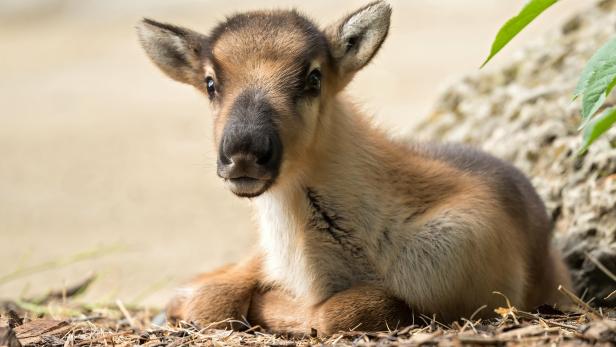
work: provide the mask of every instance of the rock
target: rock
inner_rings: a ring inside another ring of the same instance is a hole
[[[616,288],[616,283],[585,256],[591,254],[612,272],[616,274],[616,128],[612,129],[592,146],[587,154],[582,157],[577,155],[581,143],[580,124],[580,100],[572,102],[572,95],[583,67],[595,51],[616,34],[616,0],[604,0],[598,2],[584,13],[577,14],[560,28],[539,39],[514,56],[513,62],[504,68],[493,72],[482,71],[467,77],[450,86],[441,96],[429,117],[412,132],[433,139],[470,143],[514,164],[528,175],[544,201],[555,225],[556,245],[560,247],[572,271],[575,289],[580,295],[586,291],[586,299],[596,297],[595,302],[604,305],[615,305],[614,301],[602,300]],[[606,105],[616,104],[613,92]]]

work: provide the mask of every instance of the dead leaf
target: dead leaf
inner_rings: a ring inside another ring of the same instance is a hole
[[[44,341],[45,337],[54,336],[61,336],[68,332],[71,328],[67,322],[48,319],[36,319],[15,328],[14,331],[17,337],[23,346],[30,346],[38,344]]]

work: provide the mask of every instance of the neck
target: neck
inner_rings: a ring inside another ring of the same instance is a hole
[[[312,277],[306,256],[302,255],[311,236],[311,227],[329,232],[335,241],[338,228],[353,228],[354,233],[364,233],[370,230],[360,230],[367,225],[379,224],[378,200],[373,198],[378,192],[384,156],[382,142],[386,138],[381,132],[371,127],[370,122],[343,100],[336,100],[323,117],[320,129],[310,148],[310,154],[304,158],[301,168],[294,175],[288,175],[255,200],[261,232],[261,247],[266,254],[265,272],[271,276],[273,281],[280,282],[297,294],[320,300],[316,293],[324,293],[328,291],[310,287],[320,282],[305,280]],[[353,252],[353,244],[348,244],[349,251]]]
[[[379,169],[386,146],[382,144],[388,141],[383,133],[371,124],[370,120],[358,111],[352,104],[341,97],[334,102],[328,113],[323,116],[323,124],[320,128],[308,155],[306,166],[302,169],[304,184],[321,186],[321,189],[349,186],[349,183],[371,183],[366,181]],[[347,183],[341,185],[337,183]]]
[[[357,192],[358,188],[372,187],[379,184],[373,180],[380,180],[379,174],[383,171],[383,165],[387,156],[392,156],[385,144],[388,141],[385,134],[371,124],[371,121],[354,108],[351,103],[340,97],[332,102],[327,111],[321,116],[320,125],[308,150],[302,157],[301,162],[290,164],[288,174],[283,170],[278,184],[265,194],[287,201],[299,191],[303,196],[307,189],[315,190],[323,194],[330,192],[340,195],[355,195],[353,191]]]

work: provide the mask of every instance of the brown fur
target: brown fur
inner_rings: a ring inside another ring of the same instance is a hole
[[[173,299],[167,309],[167,315],[172,322],[183,320],[196,322],[216,328],[230,327],[239,330],[243,325],[235,321],[242,321],[247,317],[252,296],[257,287],[261,263],[260,257],[254,257],[250,261],[240,264],[224,266],[214,271],[200,275],[187,284],[197,292],[186,295],[180,295]],[[212,301],[218,304],[212,305]]]
[[[413,313],[405,303],[376,286],[363,284],[341,292],[314,306],[309,305],[279,288],[257,286],[259,276],[255,268],[260,261],[258,257],[241,266],[229,265],[199,276],[188,285],[199,289],[190,300],[177,295],[167,308],[167,314],[171,322],[176,322],[181,320],[192,321],[211,328],[228,328],[241,330],[249,327],[236,321],[247,321],[254,326],[259,326],[268,331],[277,331],[295,334],[310,334],[314,328],[320,335],[329,335],[339,331],[357,329],[371,331],[381,331],[409,325],[414,321]]]
[[[242,324],[222,320],[245,320],[273,331],[308,333],[315,328],[321,335],[349,329],[379,330],[412,323],[414,311],[448,321],[470,316],[482,304],[489,307],[478,315],[490,317],[503,300],[492,291],[504,293],[518,308],[530,309],[542,303],[559,304],[557,284],[569,285],[568,273],[560,257],[550,248],[551,226],[545,208],[526,177],[510,165],[484,153],[459,145],[411,145],[396,142],[371,124],[341,93],[357,71],[370,62],[388,35],[391,8],[379,0],[359,9],[322,30],[294,11],[263,11],[233,16],[205,36],[177,27],[146,20],[139,28],[141,40],[151,59],[172,78],[190,84],[207,94],[203,78],[216,81],[216,95],[209,95],[214,112],[214,144],[220,147],[241,94],[267,101],[269,112],[265,116],[274,123],[284,149],[276,182],[254,198],[261,231],[259,255],[244,263],[228,266],[201,276],[188,285],[191,289],[178,296],[167,309],[171,318],[196,321],[204,326],[242,328]],[[304,92],[305,77],[316,68],[323,74],[318,95]],[[242,120],[252,126],[262,120],[256,117]]]

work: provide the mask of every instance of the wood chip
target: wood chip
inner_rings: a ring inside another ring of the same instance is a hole
[[[33,346],[42,343],[46,337],[63,337],[71,328],[68,322],[49,319],[36,319],[15,328],[14,331],[21,344],[24,346]]]

